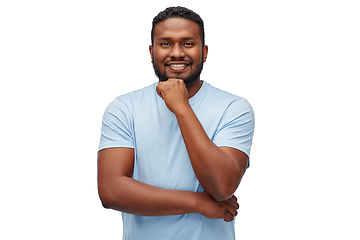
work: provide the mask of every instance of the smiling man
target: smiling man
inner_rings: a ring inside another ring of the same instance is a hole
[[[128,240],[157,240],[161,239],[220,240],[235,239],[234,226],[234,218],[237,214],[238,204],[234,194],[249,164],[249,157],[254,128],[254,116],[251,106],[245,99],[220,90],[201,80],[200,75],[208,53],[208,48],[205,44],[203,22],[199,15],[188,9],[181,7],[172,7],[161,12],[154,18],[151,36],[152,43],[149,49],[155,73],[160,81],[144,88],[118,97],[107,108],[104,115],[98,157],[98,185],[99,195],[104,207],[114,209],[123,212],[123,239]]]
[[[201,34],[199,25],[194,21],[182,18],[169,18],[159,22],[153,30],[152,44],[150,47],[150,51],[152,58],[154,70],[160,81],[165,81],[172,77],[175,78],[181,79],[189,86],[197,80],[199,79],[208,50],[207,46],[203,42],[203,34]]]

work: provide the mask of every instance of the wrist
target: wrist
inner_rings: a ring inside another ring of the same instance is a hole
[[[204,193],[196,192],[187,192],[186,201],[182,201],[186,204],[185,206],[187,214],[188,213],[197,213],[202,214],[202,208]]]
[[[205,192],[195,192],[195,195],[193,207],[193,211],[194,213],[198,213],[204,215],[204,205],[206,202],[206,200],[204,199],[208,198],[208,194]]]
[[[186,103],[184,104],[180,107],[179,107],[173,111],[173,112],[177,118],[180,117],[187,116],[193,112],[193,111],[189,103]]]

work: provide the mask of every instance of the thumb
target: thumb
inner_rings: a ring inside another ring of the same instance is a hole
[[[157,88],[156,87],[156,91],[159,96],[163,99],[163,96],[162,91]]]

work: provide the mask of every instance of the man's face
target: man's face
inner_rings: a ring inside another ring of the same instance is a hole
[[[200,79],[200,74],[202,70],[203,64],[206,60],[208,49],[206,45],[203,48],[199,27],[196,22],[182,18],[169,18],[157,24],[154,29],[154,40],[153,45],[149,47],[155,73],[159,78],[160,81],[165,81],[169,78],[174,78],[183,79],[186,84],[189,85]]]

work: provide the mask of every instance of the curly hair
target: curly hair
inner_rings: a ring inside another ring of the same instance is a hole
[[[165,9],[165,10],[161,12],[155,17],[154,18],[152,23],[151,38],[151,43],[153,46],[154,40],[154,29],[157,23],[158,23],[169,18],[183,18],[191,20],[197,23],[199,27],[200,31],[200,35],[202,38],[202,44],[204,47],[205,43],[205,40],[204,25],[203,21],[199,15],[193,11],[184,7],[176,6],[178,7],[169,7]]]

